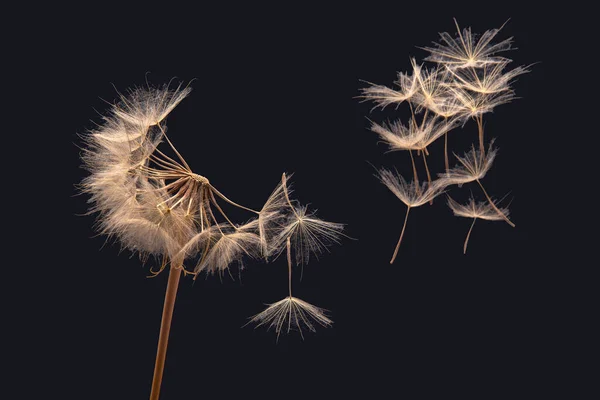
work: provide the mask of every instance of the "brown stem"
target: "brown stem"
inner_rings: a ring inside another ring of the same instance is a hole
[[[412,154],[412,150],[409,149],[409,152],[411,159],[413,171],[415,184],[416,190],[418,195],[420,195],[420,188],[418,176],[416,167],[413,155]]]
[[[405,230],[409,213],[409,212],[411,208],[410,205],[407,209],[407,210],[403,226],[400,237],[392,257],[389,264],[393,264],[393,262],[394,262],[400,247]]]
[[[471,232],[473,228],[477,218],[473,218],[473,221],[466,237],[463,248],[463,254],[466,254],[468,242],[470,237]]]
[[[497,208],[495,204],[492,200],[483,186],[480,182],[479,180],[476,180],[479,185],[483,191],[488,201],[495,211],[512,227],[515,227],[515,224],[511,222],[505,214]]]
[[[288,237],[286,242],[287,250],[288,271],[288,279],[289,293],[289,297],[292,298],[292,270],[291,251],[291,247],[290,238]]]
[[[166,291],[161,324],[154,372],[150,397],[150,400],[158,400],[159,398],[164,367],[171,324],[178,286],[181,274],[181,269],[177,268],[171,267]]]

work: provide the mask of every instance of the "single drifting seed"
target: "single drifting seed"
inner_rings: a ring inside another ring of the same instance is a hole
[[[436,197],[443,192],[448,183],[445,179],[438,179],[430,183],[425,181],[421,187],[416,181],[408,182],[400,175],[387,170],[381,169],[377,176],[383,184],[407,206],[407,210],[404,222],[400,236],[392,257],[390,264],[394,262],[399,250],[405,231],[410,209],[414,207],[418,207],[424,204],[429,203]]]
[[[468,218],[472,218],[473,221],[468,232],[464,243],[463,250],[464,254],[466,254],[468,242],[472,231],[476,221],[478,219],[493,221],[501,220],[508,216],[509,212],[508,208],[499,209],[495,204],[496,202],[487,203],[485,202],[476,202],[474,198],[471,196],[467,204],[461,204],[455,201],[450,197],[448,195],[447,202],[448,206],[453,212],[455,216]]]

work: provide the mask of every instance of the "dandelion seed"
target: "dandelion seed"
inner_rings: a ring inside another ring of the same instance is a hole
[[[270,305],[267,309],[253,317],[249,322],[252,323],[257,323],[256,327],[265,325],[270,329],[274,329],[278,338],[282,331],[286,330],[289,334],[290,330],[296,329],[302,334],[302,326],[306,327],[311,331],[315,332],[314,321],[325,327],[329,326],[334,322],[325,315],[325,310],[310,304],[300,299],[293,297],[286,297],[286,298]]]
[[[303,265],[307,264],[311,253],[317,257],[331,245],[340,243],[340,238],[344,225],[339,223],[328,222],[320,219],[315,216],[315,212],[309,212],[307,206],[297,205],[293,204],[289,196],[287,185],[287,177],[283,173],[282,180],[282,187],[285,199],[291,211],[288,215],[286,220],[280,228],[279,233],[274,239],[270,254],[279,255],[285,248],[286,242],[289,238],[295,251],[297,265]]]
[[[269,305],[267,309],[251,318],[247,325],[251,323],[256,323],[256,328],[260,326],[267,326],[267,330],[273,328],[277,334],[277,341],[282,331],[286,329],[288,333],[292,330],[298,330],[303,338],[302,328],[303,326],[314,332],[315,328],[314,322],[328,328],[334,322],[325,315],[326,310],[317,307],[292,296],[292,258],[291,254],[292,248],[289,236],[286,241],[288,272],[288,297],[275,303]]]
[[[509,213],[508,208],[498,208],[504,217],[500,216],[496,210],[495,202],[493,208],[490,203],[482,202],[476,202],[474,198],[470,197],[469,202],[464,205],[458,203],[448,196],[448,205],[456,216],[470,218],[474,219],[467,234],[463,247],[463,253],[466,254],[468,242],[473,228],[477,219],[489,220],[490,221],[502,220],[508,217]]]
[[[452,68],[479,68],[491,64],[506,62],[507,58],[498,56],[495,54],[506,51],[511,49],[512,37],[495,44],[491,43],[502,28],[489,30],[485,32],[479,37],[471,32],[471,27],[461,30],[455,18],[455,23],[458,35],[455,37],[448,33],[444,32],[440,34],[441,43],[434,43],[434,47],[423,48],[431,53],[425,60],[446,65]]]
[[[447,180],[449,184],[455,184],[461,186],[466,183],[472,182],[478,180],[483,179],[491,167],[497,154],[497,149],[493,149],[493,140],[489,146],[487,153],[483,153],[472,145],[470,150],[462,157],[455,154],[455,156],[461,165],[449,170],[445,173],[439,175],[439,177]]]
[[[448,72],[452,75],[454,79],[453,86],[469,91],[486,95],[489,95],[501,92],[510,91],[510,86],[516,77],[530,71],[524,67],[520,66],[509,71],[505,71],[508,62],[502,62],[477,69],[473,68],[454,70],[446,66]]]
[[[493,140],[490,144],[487,154],[482,153],[480,150],[476,150],[473,146],[470,151],[466,153],[464,157],[456,156],[461,165],[450,170],[447,173],[439,175],[441,180],[446,180],[448,184],[456,184],[460,186],[465,183],[476,181],[487,198],[491,207],[496,210],[497,214],[513,227],[516,226],[501,210],[497,208],[480,181],[486,174],[490,168],[497,153],[497,150],[493,149]]]
[[[383,169],[379,171],[378,176],[381,182],[397,197],[407,206],[407,210],[399,239],[389,264],[393,264],[398,253],[403,237],[411,208],[418,207],[431,201],[440,194],[441,194],[448,185],[448,181],[439,178],[431,183],[426,182],[421,186],[416,181],[408,182],[400,175],[387,170]]]
[[[366,100],[371,100],[375,102],[377,107],[385,108],[389,105],[394,104],[399,105],[404,102],[410,100],[416,93],[419,87],[418,79],[422,69],[417,65],[415,60],[411,58],[411,62],[413,69],[412,75],[402,72],[398,73],[398,79],[394,83],[399,89],[394,89],[381,85],[372,84],[372,83],[367,82],[372,86],[362,89],[361,88],[362,96],[360,96]]]
[[[440,121],[434,117],[429,118],[419,125],[413,116],[406,126],[400,120],[393,123],[380,125],[376,123],[372,123],[371,130],[379,135],[384,142],[389,145],[390,151],[419,150],[423,150],[436,140],[454,127],[454,121]]]

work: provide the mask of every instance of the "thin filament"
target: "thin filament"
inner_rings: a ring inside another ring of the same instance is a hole
[[[411,208],[410,205],[407,209],[407,210],[405,218],[400,237],[392,257],[389,264],[393,264],[393,262],[394,262],[400,247],[400,245],[402,241],[406,226],[408,217]]]
[[[473,218],[473,221],[471,225],[465,240],[463,248],[463,254],[466,254],[468,242],[470,237],[471,232],[474,226],[477,219],[478,218]]]
[[[484,193],[489,203],[492,207],[511,227],[515,227],[515,224],[510,221],[505,214],[498,209],[479,180],[476,180],[479,185]]]

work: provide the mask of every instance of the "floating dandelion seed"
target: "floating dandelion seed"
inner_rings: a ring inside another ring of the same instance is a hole
[[[399,89],[392,89],[382,85],[366,82],[372,86],[362,89],[361,88],[362,96],[365,100],[373,100],[376,104],[375,108],[378,107],[384,108],[392,104],[396,104],[397,107],[402,103],[411,99],[415,94],[419,88],[419,81],[418,81],[421,71],[420,66],[417,65],[414,57],[411,61],[413,69],[412,75],[401,72],[398,73],[398,79],[394,83]]]
[[[383,184],[407,206],[407,210],[399,239],[390,262],[391,265],[397,256],[404,233],[411,208],[418,207],[429,202],[442,193],[449,182],[443,179],[438,179],[430,183],[426,182],[420,186],[416,181],[408,182],[400,175],[387,170],[383,169],[379,171],[378,177]]]
[[[302,336],[302,325],[311,331],[315,331],[314,321],[325,327],[329,326],[333,323],[325,314],[325,310],[314,306],[300,299],[290,296],[270,305],[267,309],[253,317],[249,322],[252,323],[257,323],[256,327],[265,326],[269,329],[273,328],[277,334],[277,339],[283,330],[289,332],[294,329],[298,330]]]
[[[504,25],[498,29],[493,29],[485,32],[479,37],[471,32],[471,27],[461,30],[455,18],[454,20],[458,34],[453,38],[451,34],[444,32],[439,34],[442,43],[434,43],[434,47],[423,48],[431,53],[425,60],[450,66],[453,68],[479,68],[487,65],[505,62],[508,58],[497,56],[495,54],[506,51],[511,49],[512,37],[495,44],[490,43],[500,31]]]
[[[446,173],[438,175],[442,178],[446,179],[449,184],[455,184],[462,186],[463,184],[483,179],[491,167],[497,154],[497,149],[493,149],[493,140],[489,146],[487,154],[483,153],[472,145],[470,150],[462,157],[454,154],[461,165],[449,170]]]
[[[372,123],[371,130],[379,135],[388,145],[392,151],[408,150],[410,154],[414,177],[414,181],[418,183],[418,176],[412,150],[416,150],[422,153],[423,159],[427,174],[428,180],[431,183],[431,177],[426,159],[426,150],[428,146],[455,127],[456,120],[449,120],[445,119],[441,121],[436,116],[424,117],[421,123],[417,122],[414,114],[406,127],[399,120],[392,124],[382,125]]]
[[[296,265],[303,265],[308,263],[310,254],[317,256],[324,251],[331,245],[340,243],[340,238],[344,225],[339,223],[334,223],[322,220],[316,217],[314,212],[308,212],[307,206],[297,205],[293,204],[289,196],[289,192],[287,186],[287,177],[283,173],[282,180],[282,190],[287,204],[291,211],[288,215],[277,236],[273,241],[272,252],[279,255],[285,248],[287,239],[291,239],[291,244],[295,252]]]
[[[325,327],[331,326],[333,322],[325,314],[326,310],[319,308],[292,296],[292,273],[291,244],[289,236],[286,241],[286,249],[288,268],[288,286],[289,296],[275,303],[269,305],[267,309],[251,318],[247,324],[256,323],[255,328],[265,325],[269,329],[274,328],[278,339],[281,332],[286,328],[288,333],[292,330],[298,330],[303,338],[302,329],[303,326],[314,332],[315,328],[313,321]]]
[[[478,69],[470,68],[454,70],[446,66],[448,73],[452,74],[454,79],[451,85],[469,91],[486,95],[507,91],[510,91],[510,86],[516,77],[530,71],[524,67],[520,66],[508,71],[504,70],[509,62],[504,62],[495,64]]]
[[[472,223],[466,237],[463,248],[463,253],[466,254],[468,242],[473,228],[477,219],[480,219],[493,221],[505,219],[497,213],[497,206],[492,207],[490,203],[482,202],[476,202],[473,197],[470,197],[469,202],[464,205],[458,203],[448,196],[448,205],[456,216],[470,218],[474,219]],[[501,208],[500,211],[504,217],[508,217],[509,213],[508,208]]]

